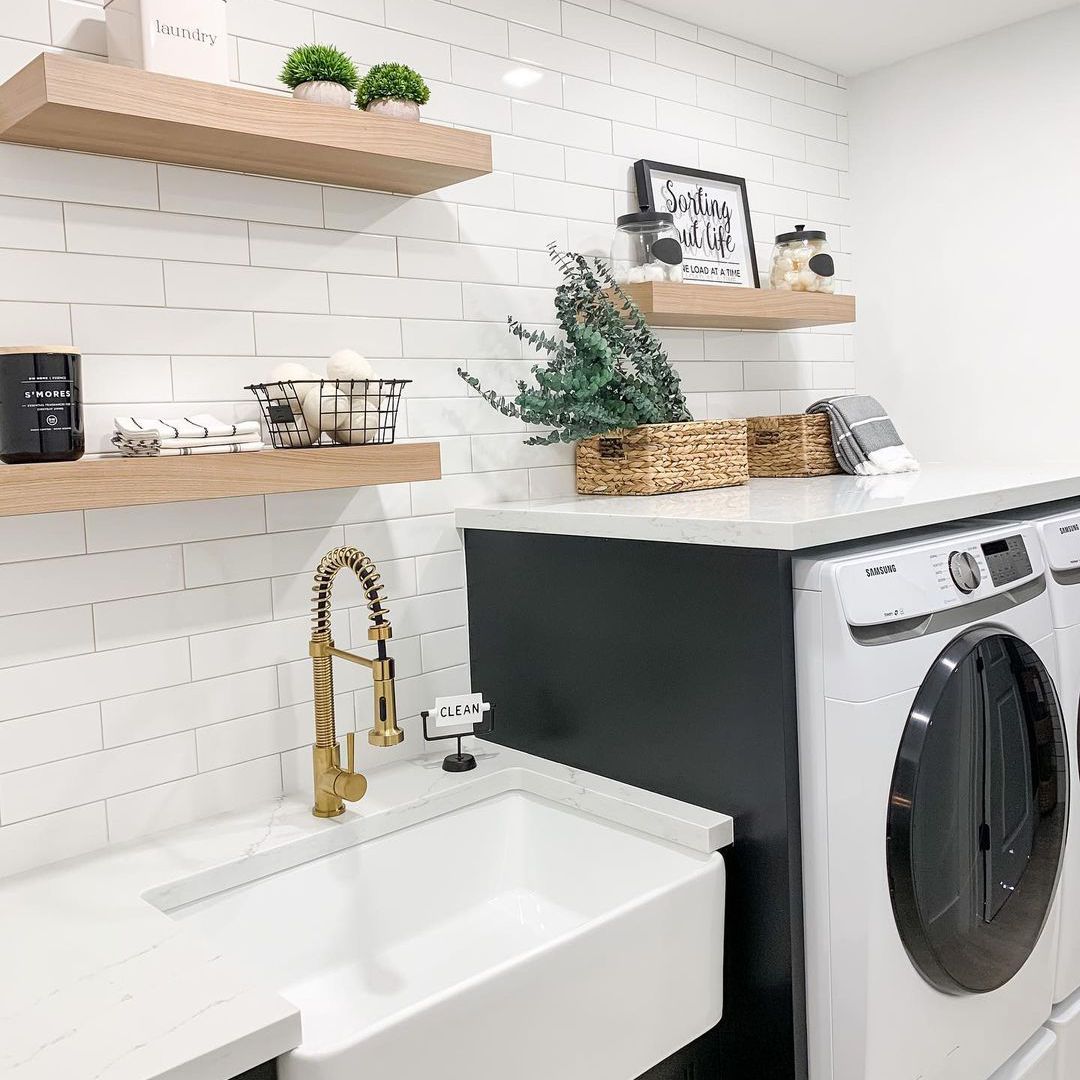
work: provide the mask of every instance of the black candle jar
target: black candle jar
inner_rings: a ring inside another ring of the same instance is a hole
[[[11,464],[76,460],[83,455],[85,448],[81,388],[81,357],[72,347],[25,346],[0,348],[0,461]]]

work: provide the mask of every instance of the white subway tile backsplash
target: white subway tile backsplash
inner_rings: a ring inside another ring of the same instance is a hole
[[[495,94],[558,106],[562,104],[561,80],[557,73],[534,66],[523,66],[519,61],[499,56],[492,56],[454,45],[451,50],[453,79],[459,85]]]
[[[734,144],[736,140],[736,126],[734,118],[720,115],[712,111],[689,104],[670,101],[659,101],[657,108],[657,122],[660,129],[715,143],[727,143]]]
[[[240,581],[247,581],[315,570],[323,553],[342,544],[344,538],[340,526],[276,533],[265,533],[253,536],[186,544],[184,548],[184,564],[187,588],[194,588]]]
[[[256,313],[254,317],[257,350],[261,355],[299,358],[316,355],[329,356],[342,349],[350,348],[369,356],[393,357],[401,355],[400,327],[396,319],[364,318],[336,315],[302,315],[267,313]]]
[[[612,52],[620,52],[650,60],[656,57],[656,34],[652,29],[568,3],[564,2],[562,16],[562,33],[566,38],[592,43],[601,43]]]
[[[345,0],[334,0],[339,6],[337,13],[349,18],[338,18],[317,10],[315,16],[317,40],[334,42],[352,56],[362,68],[392,57],[415,68],[430,79],[447,79],[451,78],[450,46],[437,35],[420,36],[374,24],[375,20],[355,21],[364,18]]]
[[[187,643],[181,640],[39,662],[0,670],[0,720],[7,720],[38,712],[58,710],[151,689],[183,683],[191,677]]]
[[[247,227],[250,233],[250,256],[253,265],[326,272],[390,275],[397,273],[396,243],[392,237],[352,232],[251,222]]]
[[[293,183],[289,181],[161,164],[158,168],[162,210],[199,215],[299,225],[322,226],[322,191],[317,186]]]
[[[442,280],[421,280],[392,277],[374,277],[332,274],[329,278],[330,309],[335,314],[373,316],[396,318],[412,317],[417,318],[457,319],[462,317],[461,286],[456,281]]]
[[[607,151],[611,146],[611,124],[607,119],[530,102],[515,100],[512,104],[512,130],[515,135],[538,140],[557,143],[564,146],[576,146],[585,149]]]
[[[836,118],[833,114],[799,104],[774,98],[772,105],[772,123],[778,127],[825,139],[836,139]]]
[[[253,316],[247,312],[232,311],[226,312],[192,309],[77,305],[71,311],[72,334],[80,349],[87,353],[208,354],[250,354],[254,352]]]
[[[0,667],[8,667],[49,659],[92,652],[95,646],[92,611],[89,605],[0,617]]]
[[[381,375],[409,378],[397,437],[440,441],[444,479],[432,482],[0,519],[0,874],[172,826],[310,785],[311,671],[306,651],[312,571],[326,550],[357,543],[378,561],[394,618],[399,704],[409,741],[390,755],[362,749],[365,765],[422,752],[415,715],[437,695],[469,687],[463,557],[451,512],[461,504],[570,495],[575,490],[572,446],[526,447],[527,429],[492,409],[456,375],[461,364],[497,391],[512,394],[538,357],[507,331],[506,315],[550,329],[558,275],[545,250],[549,243],[607,257],[615,216],[637,206],[631,164],[644,156],[746,177],[759,261],[768,263],[772,235],[801,220],[828,228],[846,288],[851,278],[845,82],[830,72],[623,0],[231,0],[231,73],[242,84],[285,95],[278,78],[287,49],[303,40],[334,41],[364,66],[392,57],[418,68],[433,88],[425,120],[493,132],[493,174],[414,197],[0,144],[0,340],[73,343],[83,352],[88,448],[108,451],[114,414],[214,412],[227,422],[259,416],[246,386],[292,359],[323,375],[330,352],[349,346],[368,355]],[[855,381],[850,328],[792,334],[665,330],[659,336],[679,368],[694,416],[745,415],[794,408]],[[100,0],[27,0],[0,36],[0,76],[31,60],[50,40],[92,55],[103,53]],[[335,586],[337,642],[370,653],[363,590],[345,574]],[[341,730],[370,725],[370,673],[343,663],[336,671]],[[69,780],[93,771],[91,786]]]
[[[277,269],[252,266],[220,266],[197,263],[165,263],[165,291],[169,305],[174,307],[253,311],[272,311],[304,313],[329,313],[326,275],[308,271]]]
[[[99,703],[93,703],[68,709],[11,719],[0,723],[0,774],[23,769],[69,757],[76,757],[102,748],[102,729]]]
[[[0,566],[0,615],[46,610],[123,597],[182,589],[184,585],[179,546],[139,549],[131,552],[78,555],[65,558],[46,559]]]
[[[270,584],[265,579],[204,588],[190,588],[177,592],[94,604],[94,627],[98,649],[110,649],[264,622],[273,618]]]
[[[104,799],[108,797],[170,781],[196,772],[195,740],[190,732],[129,746],[101,751],[0,775],[0,821],[11,823]]]
[[[217,678],[182,684],[101,702],[101,726],[105,747],[118,746],[191,730],[238,717],[272,710],[278,705],[276,672],[272,666]]]
[[[281,775],[280,758],[275,755],[242,762],[232,767],[199,774],[138,791],[109,798],[106,803],[109,837],[112,843],[126,842],[205,818],[239,809],[278,797],[281,793]]]
[[[530,65],[605,82],[610,76],[609,53],[596,45],[566,39],[555,33],[549,33],[523,26],[511,25],[509,29],[509,56]]]
[[[248,226],[244,221],[68,202],[64,207],[63,222],[69,251],[95,254],[127,256],[150,259],[167,259],[242,264],[248,261]]]
[[[157,170],[153,164],[131,160],[74,153],[4,143],[0,148],[0,192],[14,196],[85,202],[105,205],[156,208],[158,204]]]
[[[816,81],[807,81],[806,86],[805,104],[811,107],[846,116],[848,109],[848,93],[846,89]]]
[[[57,202],[2,196],[0,200],[0,235],[4,247],[63,251],[65,246],[63,205]]]
[[[636,88],[632,89],[590,81],[566,74],[563,78],[564,105],[568,109],[583,113],[649,126],[656,124],[656,105],[652,95],[639,92]]]
[[[97,404],[133,404],[170,398],[173,390],[169,358],[164,356],[137,356],[83,355],[83,402]]]
[[[733,83],[735,79],[735,57],[729,54],[703,44],[687,41],[672,35],[658,33],[656,37],[656,59],[658,63],[716,81]]]
[[[505,56],[507,52],[508,31],[507,24],[503,19],[430,0],[394,0],[387,5],[386,16],[387,26],[454,44],[467,46],[481,51]]]
[[[57,513],[6,517],[0,518],[0,563],[22,562],[85,553],[86,546],[82,512],[72,511]]]
[[[160,270],[161,262],[60,252],[12,251],[0,250],[0,295],[12,300],[91,304],[130,304],[162,306],[164,299]]]
[[[254,496],[199,501],[159,506],[125,507],[86,511],[87,550],[91,552],[115,551],[263,532],[265,523],[262,497]]]
[[[90,852],[107,844],[108,836],[104,803],[100,802],[9,825],[5,822],[0,830],[0,876],[12,875],[50,863]]]

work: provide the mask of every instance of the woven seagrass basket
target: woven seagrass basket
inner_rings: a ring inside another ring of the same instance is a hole
[[[747,484],[749,479],[746,437],[746,421],[739,419],[646,425],[629,431],[620,431],[579,441],[576,446],[576,468],[577,490],[580,494],[649,495]]]
[[[804,414],[752,417],[747,420],[749,470],[751,477],[809,477],[842,473],[834,452],[829,422],[823,414]]]

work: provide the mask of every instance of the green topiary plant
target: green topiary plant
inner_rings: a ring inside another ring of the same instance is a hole
[[[280,78],[285,85],[293,89],[306,82],[331,82],[339,84],[354,92],[359,84],[358,71],[352,59],[342,51],[333,46],[318,44],[307,44],[296,47],[286,59]]]
[[[555,293],[556,317],[565,339],[528,329],[514,317],[509,319],[510,333],[551,356],[546,367],[532,367],[537,386],[518,381],[518,393],[512,400],[481,388],[479,380],[460,367],[457,373],[500,413],[552,430],[524,441],[533,446],[585,439],[619,429],[631,429],[648,424],[691,421],[678,376],[659,342],[637,308],[616,283],[606,263],[574,253],[561,253],[551,244],[548,252],[564,278]],[[619,308],[603,291],[610,288],[619,303]]]
[[[364,110],[374,101],[386,99],[413,102],[418,105],[425,105],[430,100],[430,89],[420,75],[408,66],[399,63],[390,62],[373,65],[360,82],[356,97],[357,103]]]

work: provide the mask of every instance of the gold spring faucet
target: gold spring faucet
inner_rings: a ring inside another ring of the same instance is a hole
[[[367,791],[367,779],[355,770],[355,732],[346,733],[347,767],[342,770],[336,730],[332,661],[334,657],[365,666],[372,671],[374,699],[374,725],[368,735],[369,744],[380,747],[395,746],[403,741],[405,735],[397,725],[394,660],[387,655],[385,642],[393,636],[380,575],[371,559],[356,547],[341,547],[328,552],[320,562],[314,577],[312,627],[309,651],[313,664],[315,721],[315,743],[313,748],[314,798],[313,814],[318,817],[336,817],[345,812],[345,802],[359,801]],[[332,586],[341,569],[351,569],[360,581],[368,606],[370,623],[368,638],[376,643],[377,655],[373,660],[334,647],[331,623]]]

